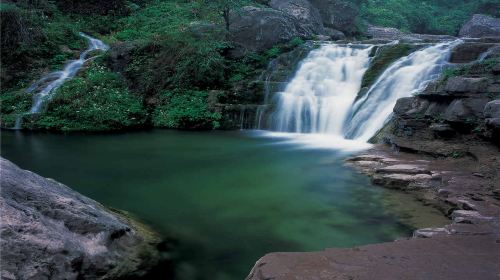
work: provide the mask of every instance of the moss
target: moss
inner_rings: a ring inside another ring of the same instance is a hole
[[[380,75],[394,62],[398,59],[407,55],[416,50],[417,47],[413,45],[402,43],[404,44],[400,44],[384,46],[379,47],[376,55],[371,62],[369,69],[366,71],[362,81],[362,88],[367,87],[373,84]]]

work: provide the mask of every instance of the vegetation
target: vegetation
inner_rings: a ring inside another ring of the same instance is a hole
[[[376,80],[383,72],[387,67],[398,59],[407,55],[414,51],[417,48],[413,45],[407,44],[403,44],[389,45],[380,47],[376,50],[377,54],[372,61],[369,68],[363,77],[362,84],[361,88],[367,87],[375,82]]]
[[[142,102],[138,97],[129,92],[123,79],[117,74],[109,71],[101,65],[93,63],[83,76],[75,78],[65,83],[58,91],[48,105],[46,112],[41,115],[27,115],[25,118],[25,125],[29,128],[49,130],[72,131],[100,131],[115,130],[143,125],[146,119],[146,112],[143,107]]]
[[[474,13],[483,13],[495,16],[500,16],[500,0],[454,0],[456,1],[443,0],[363,0],[361,7],[361,16],[372,24],[390,27],[394,27],[408,32],[432,34],[442,34],[457,35],[461,25]]]
[[[494,57],[481,61],[472,63],[465,65],[459,67],[446,69],[443,74],[443,78],[442,81],[445,81],[450,78],[455,76],[478,75],[487,74],[492,71],[493,67],[499,63],[499,57]]]
[[[231,47],[227,32],[230,22],[229,14],[244,5],[263,5],[267,1],[253,0],[114,0],[107,1],[43,0],[35,1],[22,0],[0,4],[1,34],[1,75],[2,127],[12,126],[17,116],[29,110],[32,97],[24,91],[35,80],[45,73],[59,69],[69,60],[76,58],[87,44],[77,33],[82,31],[100,38],[109,43],[121,42],[130,47],[130,58],[122,65],[117,66],[109,59],[90,66],[78,77],[64,84],[41,116],[25,117],[25,126],[29,128],[59,130],[108,130],[151,125],[170,128],[211,129],[219,127],[222,123],[221,116],[207,102],[209,92],[218,91],[214,103],[246,104],[259,102],[260,95],[252,95],[245,92],[271,60],[303,43],[298,37],[287,44],[275,46],[261,53],[249,53],[244,57],[236,59],[228,55]],[[359,9],[355,34],[359,34],[365,20],[375,24],[397,27],[411,32],[456,34],[459,25],[475,12],[497,14],[500,0],[456,1],[434,0],[430,1],[390,0],[343,0],[347,6]],[[378,56],[362,82],[364,86],[373,82],[390,63],[411,51],[410,46],[401,44]]]
[[[166,92],[161,95],[162,101],[160,105],[155,110],[153,116],[153,124],[158,127],[182,129],[217,129],[220,125],[221,114],[213,112],[208,108],[208,93],[204,91],[173,91],[171,92]]]

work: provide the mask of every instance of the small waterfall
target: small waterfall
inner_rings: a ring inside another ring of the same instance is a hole
[[[302,63],[296,75],[283,92],[277,94],[277,105],[278,109],[273,115],[273,130],[283,132],[337,134],[342,133],[342,125],[348,115],[350,106],[354,101],[359,90],[363,76],[369,65],[370,60],[369,56],[373,46],[343,46],[330,44],[313,51],[309,55]]]
[[[79,35],[88,40],[88,48],[80,54],[79,59],[71,61],[65,65],[64,70],[50,73],[44,76],[29,87],[26,91],[29,93],[33,94],[33,103],[30,111],[24,114],[35,114],[41,112],[44,104],[51,99],[58,88],[63,85],[65,81],[74,77],[77,73],[88,60],[95,58],[95,56],[88,58],[89,53],[97,50],[106,51],[110,48],[106,44],[99,40],[91,37],[83,33],[79,33]],[[22,125],[22,115],[16,119],[16,123],[14,129],[21,129]]]
[[[457,40],[442,43],[426,47],[398,60],[390,65],[371,87],[363,97],[356,101],[356,96],[360,90],[362,79],[371,61],[370,54],[375,46],[371,45],[324,45],[318,49],[311,52],[302,63],[295,76],[283,92],[275,94],[273,102],[276,106],[275,112],[271,115],[272,131],[293,133],[298,137],[302,138],[306,135],[317,135],[309,139],[319,139],[320,134],[323,142],[334,141],[341,145],[352,145],[347,142],[365,143],[382,128],[390,117],[397,100],[403,97],[408,97],[424,89],[427,84],[438,77],[443,69],[448,65],[448,60],[451,49],[463,41]],[[261,116],[257,118],[258,123],[262,122]],[[332,140],[326,140],[324,136],[328,136]]]

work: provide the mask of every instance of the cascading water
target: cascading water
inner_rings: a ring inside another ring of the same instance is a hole
[[[442,43],[416,51],[409,55],[400,59],[394,63],[381,75],[364,96],[353,105],[353,116],[344,128],[344,134],[347,138],[356,140],[367,141],[382,128],[389,118],[398,99],[411,96],[421,91],[432,81],[438,78],[443,69],[448,65],[450,50],[462,41],[458,41]]]
[[[356,101],[356,97],[360,89],[363,76],[370,64],[370,54],[375,46],[371,45],[324,45],[318,49],[311,52],[307,58],[303,61],[296,74],[284,91],[275,95],[276,110],[271,116],[271,131],[294,133],[294,137],[304,137],[321,139],[323,143],[330,142],[337,142],[335,146],[350,145],[355,141],[358,148],[367,147],[366,143],[377,131],[381,129],[390,116],[398,98],[410,96],[421,90],[431,81],[437,78],[442,70],[446,66],[451,49],[462,41],[457,40],[426,47],[396,61],[380,76],[363,97]]]
[[[92,57],[88,58],[89,53],[97,50],[106,51],[110,48],[106,44],[99,40],[91,37],[83,33],[79,33],[79,35],[88,40],[88,48],[80,54],[79,59],[71,61],[67,64],[65,66],[63,70],[50,73],[44,76],[39,80],[30,86],[26,91],[33,94],[33,103],[30,111],[24,114],[33,114],[40,113],[43,108],[43,105],[52,98],[57,89],[61,86],[69,79],[73,78],[85,63],[85,62],[96,57]],[[19,116],[16,121],[15,129],[21,129],[22,123],[22,116]]]
[[[363,76],[369,65],[371,51],[373,46],[357,48],[352,46],[325,45],[320,48],[311,52],[299,69],[296,75],[283,92],[277,93],[278,109],[273,116],[273,130],[284,132],[333,134],[338,135],[342,133],[342,126],[349,112],[349,108],[355,99],[360,87]]]

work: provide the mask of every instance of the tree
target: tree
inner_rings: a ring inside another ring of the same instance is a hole
[[[230,12],[241,7],[247,3],[248,3],[248,1],[242,0],[200,0],[202,6],[207,8],[211,10],[217,11],[223,18],[225,23],[225,27],[229,32],[230,22]]]

